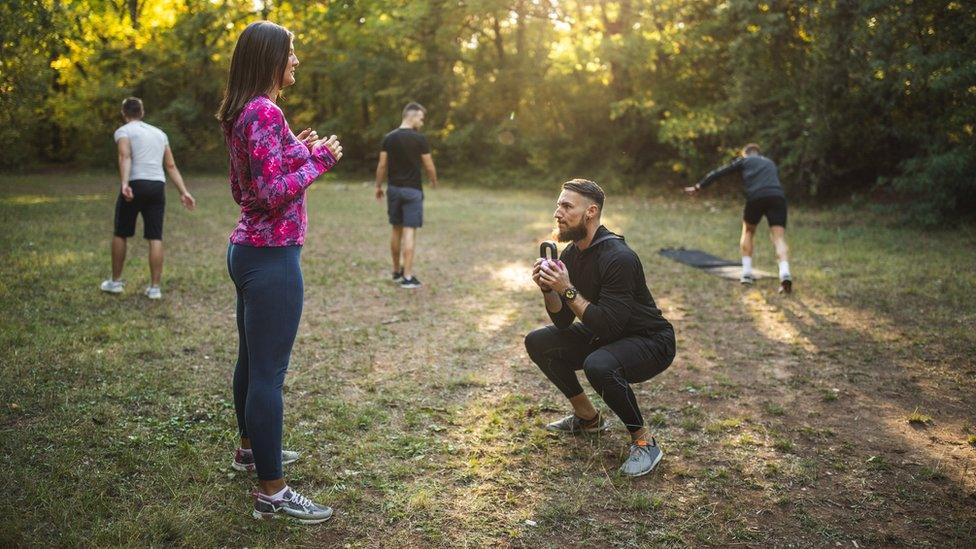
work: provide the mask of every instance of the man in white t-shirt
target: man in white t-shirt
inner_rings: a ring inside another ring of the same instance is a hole
[[[151,283],[144,293],[151,299],[161,299],[160,283],[163,261],[162,231],[165,206],[165,182],[167,173],[179,190],[181,203],[189,210],[194,210],[195,200],[187,190],[173,157],[166,134],[159,129],[142,121],[144,110],[142,100],[131,96],[123,102],[122,111],[126,124],[116,130],[114,138],[117,143],[121,186],[115,209],[114,236],[112,242],[112,277],[101,284],[100,290],[117,295],[123,291],[124,283],[121,279],[127,248],[127,239],[135,234],[136,217],[141,214],[143,219],[144,237],[149,243],[149,258]]]

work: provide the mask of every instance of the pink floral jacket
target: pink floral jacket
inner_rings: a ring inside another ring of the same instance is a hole
[[[237,226],[230,236],[230,243],[258,247],[274,247],[303,245],[307,226],[307,218],[305,202],[306,189],[322,174],[331,169],[338,162],[326,147],[320,147],[314,153],[292,133],[280,109],[267,96],[258,96],[251,100],[242,110],[232,127],[225,131],[230,160],[230,184],[234,200],[241,206],[241,214]]]

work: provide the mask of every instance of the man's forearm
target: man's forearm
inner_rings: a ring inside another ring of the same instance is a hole
[[[122,186],[128,185],[131,171],[131,157],[119,157],[119,163],[120,177]]]
[[[557,292],[553,291],[543,291],[544,300],[547,311],[554,314],[559,313],[562,309],[562,300]]]
[[[427,171],[428,178],[432,186],[437,186],[438,181],[437,180],[437,174],[435,168],[431,167]]]
[[[167,172],[170,177],[173,181],[175,185],[178,189],[181,195],[187,194],[187,190],[183,180],[181,174],[175,166],[171,168],[167,168]]]
[[[567,301],[568,305],[573,312],[576,317],[582,321],[584,313],[586,309],[590,304],[581,294],[578,294],[575,299]]]
[[[387,170],[383,168],[377,168],[376,175],[375,184],[377,188],[381,188],[383,184],[387,177]]]

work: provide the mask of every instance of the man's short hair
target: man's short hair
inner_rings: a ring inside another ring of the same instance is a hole
[[[748,143],[743,147],[742,152],[743,155],[747,155],[751,153],[751,152],[755,152],[756,154],[760,154],[761,150],[758,144],[754,143]]]
[[[601,187],[596,183],[592,181],[584,179],[577,178],[566,182],[562,186],[563,189],[575,192],[593,201],[602,210],[604,205],[605,197],[605,193]]]
[[[414,102],[409,102],[404,108],[402,112],[402,117],[405,118],[412,112],[417,111],[427,114],[427,110],[421,104]]]
[[[123,100],[122,109],[123,115],[128,118],[141,119],[144,115],[144,109],[142,100],[136,97],[130,97]]]

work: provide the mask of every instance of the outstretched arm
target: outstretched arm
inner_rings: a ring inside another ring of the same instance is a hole
[[[710,185],[716,180],[723,176],[736,171],[741,170],[743,162],[743,158],[739,158],[728,164],[710,172],[700,181],[693,186],[683,189],[689,194],[694,194],[700,190]]]

